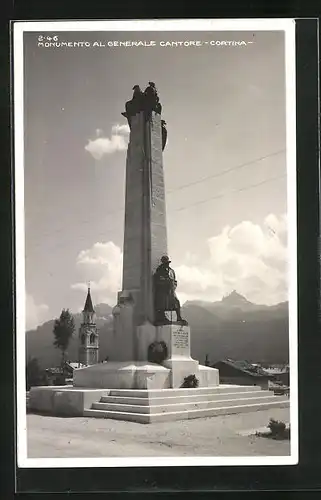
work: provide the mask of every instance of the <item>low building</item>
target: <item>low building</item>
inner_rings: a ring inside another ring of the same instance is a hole
[[[290,375],[288,371],[285,371],[275,374],[275,378],[283,384],[283,385],[288,386],[290,385]]]
[[[50,367],[52,368],[47,368],[45,371],[46,375],[46,379],[47,385],[62,385],[64,382],[65,378],[63,369],[60,367]]]
[[[288,367],[282,368],[272,367],[274,368],[268,368],[264,370],[270,375],[274,376],[276,381],[283,385],[288,387],[290,384],[290,376],[289,369]]]
[[[67,361],[65,364],[66,367],[72,374],[74,369],[81,368],[87,366],[79,362],[71,362]]]
[[[86,366],[78,362],[74,362],[66,361],[62,367],[55,367],[46,369],[46,373],[48,385],[60,385],[72,383],[73,377],[73,373],[74,369],[81,368]]]
[[[277,380],[273,381],[269,381],[269,390],[274,392],[275,395],[289,395],[290,393],[290,389],[289,385],[285,385],[281,382]]]
[[[210,366],[219,370],[220,382],[222,384],[245,385],[256,385],[264,389],[268,389],[270,381],[275,379],[274,375],[267,374],[260,366],[252,364],[246,361],[237,361],[228,358],[228,359],[217,362]]]

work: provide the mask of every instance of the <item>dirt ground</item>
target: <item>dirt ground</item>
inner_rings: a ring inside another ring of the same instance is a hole
[[[285,456],[290,455],[290,441],[277,441],[252,435],[249,431],[259,429],[266,426],[271,418],[289,423],[289,408],[260,411],[244,414],[221,416],[180,421],[147,424],[143,424],[109,419],[99,419],[82,417],[72,418],[61,418],[31,414],[27,415],[28,458],[56,458],[123,457],[170,456],[174,457],[185,456],[210,456],[215,457],[226,456]]]

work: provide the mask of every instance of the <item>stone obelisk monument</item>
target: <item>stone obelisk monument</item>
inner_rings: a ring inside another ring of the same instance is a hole
[[[187,376],[197,377],[200,386],[215,386],[219,384],[218,371],[212,368],[200,366],[198,361],[191,358],[190,347],[190,328],[180,313],[180,304],[175,292],[177,284],[175,272],[169,266],[170,261],[168,256],[163,155],[167,139],[166,123],[162,118],[162,106],[154,83],[150,81],[144,93],[137,84],[133,88],[133,98],[126,102],[123,116],[127,119],[130,130],[126,167],[125,215],[124,234],[122,290],[118,294],[117,304],[113,310],[114,329],[113,338],[108,349],[109,362],[75,373],[74,384],[80,386],[139,389],[151,389],[180,388]],[[156,362],[151,353],[153,349],[163,349],[161,361]]]
[[[163,165],[163,149],[165,141],[166,129],[161,117],[161,106],[153,82],[143,93],[135,86],[133,99],[126,104],[126,115],[130,128],[130,135],[127,154],[126,171],[125,218],[123,258],[123,269],[122,290],[118,295],[118,306],[114,309],[115,327],[115,352],[111,355],[119,360],[137,359],[141,358],[139,351],[137,327],[154,323],[154,311],[152,278],[162,256],[167,254],[166,210]]]
[[[118,295],[118,302],[113,311],[114,319],[114,336],[110,354],[110,360],[121,361],[135,360],[139,362],[148,362],[148,348],[154,342],[161,342],[166,345],[167,355],[161,366],[172,371],[166,385],[179,387],[184,379],[183,375],[194,374],[199,371],[199,363],[190,357],[190,331],[186,321],[181,319],[179,302],[174,291],[170,294],[173,300],[162,298],[162,289],[159,295],[164,311],[160,319],[155,302],[155,273],[157,269],[161,281],[170,271],[174,276],[168,283],[177,283],[174,271],[169,268],[167,241],[165,192],[163,164],[163,153],[167,139],[166,123],[162,118],[162,108],[154,82],[150,82],[143,93],[138,85],[133,86],[133,98],[126,103],[123,115],[127,119],[130,130],[126,167],[126,185],[122,291]],[[217,383],[216,371],[209,369],[206,371],[215,374]],[[171,310],[169,320],[164,314]],[[173,309],[177,313],[173,323]]]

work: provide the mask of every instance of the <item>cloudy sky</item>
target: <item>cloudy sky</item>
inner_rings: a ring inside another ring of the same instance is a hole
[[[94,303],[107,302],[114,306],[117,291],[121,288],[121,267],[123,236],[126,146],[128,139],[126,120],[121,116],[125,101],[131,97],[133,84],[147,85],[149,79],[156,82],[168,130],[168,141],[164,154],[164,165],[167,201],[169,252],[179,280],[178,294],[182,302],[189,299],[216,300],[235,289],[254,302],[272,304],[286,299],[286,173],[284,36],[281,32],[205,33],[81,33],[60,33],[60,38],[68,41],[155,40],[156,47],[115,47],[51,48],[37,47],[37,33],[24,33],[25,179],[27,329],[58,315],[64,306],[76,312],[84,305],[86,284],[90,279]],[[240,46],[160,47],[159,40],[242,40],[253,43]]]

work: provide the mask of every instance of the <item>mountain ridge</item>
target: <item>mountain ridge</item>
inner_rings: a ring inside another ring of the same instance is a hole
[[[191,355],[203,364],[207,353],[211,362],[215,362],[228,357],[235,359],[245,359],[255,362],[288,363],[289,352],[288,302],[283,302],[271,306],[254,304],[238,293],[234,291],[220,301],[210,302],[194,300],[185,302],[182,307],[182,314],[187,320],[191,328]],[[36,328],[26,332],[26,357],[36,357],[42,367],[57,366],[60,362],[60,351],[54,348],[52,331],[55,319],[51,319]],[[94,306],[96,313],[96,321],[99,332],[100,357],[101,361],[108,356],[108,348],[113,339],[112,307],[104,303],[100,303]],[[78,361],[78,330],[82,321],[82,313],[73,313],[76,329],[68,349],[67,358],[73,361]]]

